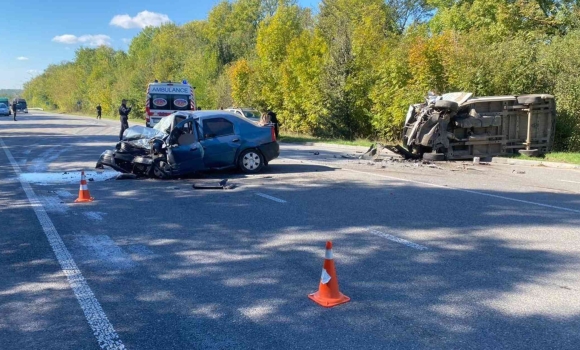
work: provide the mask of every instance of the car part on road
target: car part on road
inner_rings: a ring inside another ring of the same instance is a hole
[[[217,189],[226,190],[233,189],[237,187],[235,184],[227,184],[228,180],[224,179],[219,182],[218,185],[200,185],[194,184],[191,186],[195,189],[202,189],[200,190],[209,189]]]

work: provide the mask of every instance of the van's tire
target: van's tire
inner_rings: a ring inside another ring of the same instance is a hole
[[[436,102],[435,100],[434,108],[439,109],[444,109],[453,112],[457,112],[459,107],[457,103],[453,101],[441,100],[437,100]]]
[[[525,95],[517,97],[517,100],[518,104],[525,105],[541,104],[544,103],[541,97],[537,95]]]
[[[444,161],[445,159],[445,154],[439,153],[424,153],[423,156],[423,160],[438,161]]]
[[[250,174],[257,173],[261,171],[265,164],[264,158],[259,150],[253,149],[248,149],[243,151],[240,155],[238,159],[238,165],[242,172]]]

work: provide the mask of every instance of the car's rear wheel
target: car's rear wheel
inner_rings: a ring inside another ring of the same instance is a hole
[[[249,149],[244,151],[240,154],[239,161],[239,166],[242,171],[246,173],[256,173],[260,171],[263,167],[265,162],[263,157],[260,152],[254,149]]]

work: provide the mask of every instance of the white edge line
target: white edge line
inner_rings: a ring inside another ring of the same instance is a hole
[[[580,184],[580,182],[574,181],[564,180],[560,180],[558,181],[570,183]]]
[[[320,166],[325,166],[334,168],[350,172],[358,173],[380,177],[388,179],[395,180],[412,183],[421,184],[427,186],[451,190],[454,190],[484,196],[512,201],[527,204],[559,210],[576,213],[580,213],[580,210],[573,209],[564,207],[555,206],[513,198],[497,195],[476,191],[447,186],[440,185],[419,181],[406,179],[385,175],[378,174],[362,171],[340,167],[333,165],[312,162],[310,161],[300,160],[302,162]],[[288,158],[285,159],[290,159],[296,161],[296,159]]]
[[[286,201],[269,195],[262,193],[256,193],[256,195],[261,196],[261,197],[269,199],[279,203],[286,203]]]
[[[20,179],[20,183],[28,198],[29,202],[35,213],[53,251],[81,307],[89,325],[91,327],[101,349],[112,350],[117,350],[126,349],[106,315],[99,302],[82,274],[55,227],[29,183],[24,180]],[[0,143],[14,170],[19,175],[21,170],[4,142],[0,137]]]
[[[387,233],[385,233],[369,228],[368,230],[371,234],[385,238],[394,242],[399,243],[414,249],[421,250],[428,250],[428,247],[400,238]]]

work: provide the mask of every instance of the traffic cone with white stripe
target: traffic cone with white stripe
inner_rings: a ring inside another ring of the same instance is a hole
[[[82,171],[81,176],[80,186],[79,193],[79,197],[74,201],[77,202],[90,202],[94,200],[90,195],[84,171]]]
[[[326,244],[326,252],[318,292],[307,295],[310,299],[324,307],[330,308],[350,301],[350,298],[340,292],[333,258],[332,247],[332,242],[328,241]]]

